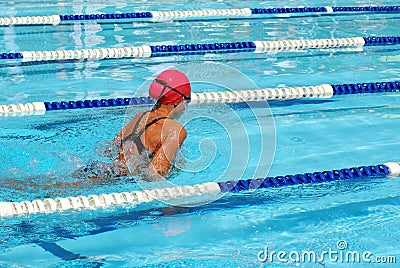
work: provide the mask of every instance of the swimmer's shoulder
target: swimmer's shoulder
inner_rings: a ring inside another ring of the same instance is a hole
[[[136,115],[134,119],[137,119],[141,117],[146,113],[149,113],[149,111],[143,111],[141,112],[140,112]]]
[[[148,111],[141,111],[143,112],[139,112],[131,121],[130,124],[136,124],[137,121],[142,118],[145,117],[145,113],[148,113]]]
[[[175,135],[173,136],[179,135],[180,139],[180,140],[184,140],[186,138],[187,134],[186,130],[183,125],[173,119],[167,118],[165,121],[164,125],[172,135],[171,130]]]
[[[164,118],[164,124],[169,127],[171,127],[175,129],[184,129],[184,126],[178,122],[173,119],[169,118]]]

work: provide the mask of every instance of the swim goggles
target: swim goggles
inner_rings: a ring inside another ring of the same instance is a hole
[[[165,81],[157,79],[155,79],[152,81],[160,84],[165,87],[161,90],[160,96],[162,96],[166,88],[168,88],[173,91],[177,93],[183,97],[187,102],[188,103],[192,102],[191,101],[191,97],[190,96],[188,97],[186,96],[182,93],[176,89],[167,84]]]

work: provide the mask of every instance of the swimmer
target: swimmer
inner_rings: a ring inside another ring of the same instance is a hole
[[[54,193],[61,194],[61,189],[66,188],[90,188],[93,184],[104,183],[108,183],[113,179],[118,177],[130,175],[132,176],[144,173],[141,178],[145,180],[149,180],[164,179],[168,174],[171,168],[171,164],[175,157],[177,151],[185,139],[187,134],[185,128],[180,124],[174,120],[179,118],[183,113],[187,104],[190,102],[191,90],[190,82],[185,74],[177,70],[166,70],[158,75],[150,86],[149,95],[157,100],[153,109],[139,113],[118,133],[112,143],[116,151],[108,162],[92,161],[78,170],[70,174],[72,177],[79,178],[86,177],[87,181],[62,182],[55,184],[50,183],[42,186],[42,190],[59,189]],[[18,189],[26,188],[39,187],[33,178],[31,179],[27,178],[20,182],[11,179],[8,186]],[[8,182],[3,181],[3,184]]]
[[[120,169],[118,176],[124,175],[128,175],[128,165],[130,173],[140,172],[141,167],[147,169],[148,176],[143,177],[147,180],[162,179],[170,172],[171,164],[175,157],[177,151],[182,144],[186,137],[187,133],[184,127],[179,123],[174,120],[179,118],[184,111],[186,106],[191,101],[191,88],[189,80],[185,74],[177,70],[166,70],[159,74],[150,86],[149,91],[150,96],[157,100],[153,109],[138,113],[116,136],[112,144],[118,146],[118,156],[116,161]],[[144,166],[136,163],[139,158],[148,160]]]

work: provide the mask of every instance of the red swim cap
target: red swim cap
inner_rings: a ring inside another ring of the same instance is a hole
[[[176,104],[180,102],[184,99],[190,98],[191,92],[191,88],[189,80],[185,74],[177,70],[166,70],[159,74],[150,86],[149,93],[150,96],[155,99],[161,104]]]

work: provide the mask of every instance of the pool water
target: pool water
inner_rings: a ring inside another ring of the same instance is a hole
[[[211,203],[206,197],[186,203],[183,207],[157,202],[130,207],[5,218],[0,219],[0,267],[183,267],[277,267],[296,266],[296,263],[262,262],[258,259],[259,252],[265,249],[290,252],[338,250],[337,241],[346,241],[348,250],[363,252],[370,251],[375,256],[395,256],[400,263],[399,194],[399,178],[370,178],[268,189],[226,195]],[[330,99],[309,99],[240,104],[190,105],[180,120],[187,128],[188,136],[178,155],[177,166],[168,182],[180,185],[302,173],[400,161],[398,151],[400,131],[400,95],[396,93],[337,96]],[[253,53],[176,56],[158,58],[24,64],[0,61],[0,104],[142,96],[147,96],[148,84],[161,70],[173,67],[185,70],[193,82],[193,92],[249,89],[270,87],[393,81],[400,80],[399,50],[400,45],[347,49],[260,54]],[[74,178],[70,174],[90,161],[108,161],[103,152],[109,148],[109,143],[129,119],[146,107],[51,111],[42,116],[0,117],[0,201],[16,201],[128,191],[165,186],[162,182],[144,183],[130,177],[94,183],[84,178]],[[256,19],[113,23],[88,23],[54,26],[1,27],[0,52],[115,47],[135,45],[178,44],[270,40],[386,36],[400,36],[398,14],[350,14],[331,16],[302,16]],[[37,1],[33,4],[26,1],[2,2],[0,17],[11,16],[101,13],[218,8],[325,6],[349,6],[372,5],[372,1],[217,1],[169,1],[162,4],[145,1]],[[334,262],[326,259],[324,263],[299,263],[299,267],[330,267]],[[335,263],[339,267],[364,267],[364,263]],[[398,5],[397,1],[378,1],[374,5]],[[398,267],[394,264],[371,264],[367,266]]]

